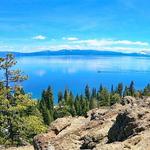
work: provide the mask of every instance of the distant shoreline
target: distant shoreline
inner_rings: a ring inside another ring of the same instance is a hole
[[[6,51],[0,52],[0,56],[2,57],[6,55],[7,53],[11,53],[15,55],[16,57],[27,56],[135,56],[150,57],[150,55],[149,54],[137,53],[125,53],[121,52],[107,51],[90,50],[62,50],[54,51],[47,50],[43,51],[35,52],[24,53],[20,52],[16,52]]]

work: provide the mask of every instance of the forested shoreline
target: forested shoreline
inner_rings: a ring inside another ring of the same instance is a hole
[[[21,70],[14,70],[13,68],[17,63],[14,56],[11,54],[7,54],[6,56],[0,59],[0,71],[3,75],[0,81],[0,145],[7,145],[9,146],[16,145],[14,146],[25,145],[28,143],[32,144],[32,140],[34,136],[41,133],[46,132],[51,122],[59,118],[66,116],[86,116],[87,112],[92,109],[102,107],[109,107],[116,103],[119,103],[123,96],[132,96],[137,98],[141,98],[144,96],[150,96],[150,83],[142,90],[136,90],[134,86],[134,80],[128,86],[124,86],[123,83],[119,83],[115,88],[112,84],[111,86],[111,90],[109,90],[102,85],[100,85],[99,89],[93,88],[92,89],[87,85],[86,85],[84,94],[80,94],[74,95],[72,91],[66,88],[64,92],[60,91],[58,94],[58,103],[54,106],[54,100],[53,91],[50,86],[42,92],[41,97],[38,101],[33,100],[30,94],[25,93],[24,89],[21,85],[22,82],[28,78]]]

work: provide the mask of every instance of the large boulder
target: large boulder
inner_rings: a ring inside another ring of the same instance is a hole
[[[123,105],[131,105],[132,106],[136,104],[137,100],[133,97],[129,96],[125,96],[121,101],[120,103]]]
[[[93,150],[149,150],[150,146],[150,131],[148,130],[144,131],[146,132],[142,132],[125,140],[121,142],[105,143],[101,143],[97,144],[95,149]]]
[[[105,108],[106,109],[102,108],[104,109],[100,108],[102,109],[98,108],[100,109],[96,108],[92,110],[91,110],[88,112],[87,113],[86,117],[87,117],[91,120],[98,120],[102,119],[103,121],[104,117],[103,117],[108,111],[108,107],[107,109]]]
[[[108,138],[109,142],[120,141],[122,141],[128,138],[129,136],[134,134],[134,129],[138,126],[136,122],[135,116],[134,116],[127,111],[124,112],[117,115],[119,116],[117,116],[115,124],[111,127],[108,133]]]
[[[62,150],[76,148],[81,146],[77,146],[81,143],[80,142],[78,139],[80,138],[76,133],[80,128],[88,122],[88,120],[84,117],[63,117],[65,118],[60,118],[51,123],[50,127],[49,128],[49,132],[47,133],[35,136],[33,142],[34,140],[34,148],[37,150],[51,150],[55,149],[59,150],[60,149]],[[72,134],[73,133],[75,134]]]
[[[68,117],[60,118],[51,123],[49,130],[51,130],[55,132],[57,134],[58,134],[63,130],[69,126],[70,126],[73,118],[70,116]]]
[[[141,132],[147,129],[150,124],[150,122],[146,122],[148,121],[144,119],[148,117],[147,114],[150,114],[149,111],[141,108],[131,108],[133,109],[129,109],[122,111],[124,112],[119,113],[114,124],[110,129],[108,133],[108,141],[112,143],[112,142],[119,141],[123,141],[127,139],[128,137],[136,135]]]
[[[33,141],[34,149],[37,150],[48,150],[48,149],[52,150],[51,146],[52,148],[52,145],[50,143],[52,140],[53,139],[57,136],[56,135],[54,131],[49,131],[48,133],[42,134],[35,136]]]
[[[54,150],[52,149],[59,150],[73,150],[84,149],[86,148],[91,149],[95,148],[98,143],[103,141],[105,139],[106,142],[107,136],[108,131],[113,124],[117,114],[117,112],[113,110],[106,108],[108,109],[95,109],[87,113],[87,117],[70,117],[60,118],[55,121],[51,124],[49,128],[49,132],[44,134],[39,135],[34,138],[34,146],[35,150]]]

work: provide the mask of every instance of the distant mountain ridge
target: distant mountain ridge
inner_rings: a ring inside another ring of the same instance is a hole
[[[18,57],[21,56],[19,57],[24,56],[52,56],[67,55],[65,56],[69,55],[90,56],[94,55],[97,56],[95,55],[110,56],[150,56],[149,54],[137,53],[125,53],[121,52],[107,51],[90,50],[60,50],[56,51],[44,50],[46,51],[32,52],[27,53],[17,52],[12,52],[6,51],[0,52],[0,56],[4,56],[8,53],[11,53]]]

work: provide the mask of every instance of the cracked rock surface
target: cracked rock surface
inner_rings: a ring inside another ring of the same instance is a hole
[[[150,98],[146,97],[142,99],[136,99],[132,97],[128,96],[122,99],[121,104],[116,104],[109,108],[104,108],[94,109],[88,112],[86,117],[68,117],[60,118],[56,120],[50,125],[48,133],[37,135],[34,139],[34,149],[37,150],[78,150],[82,149],[105,150],[150,150]]]

